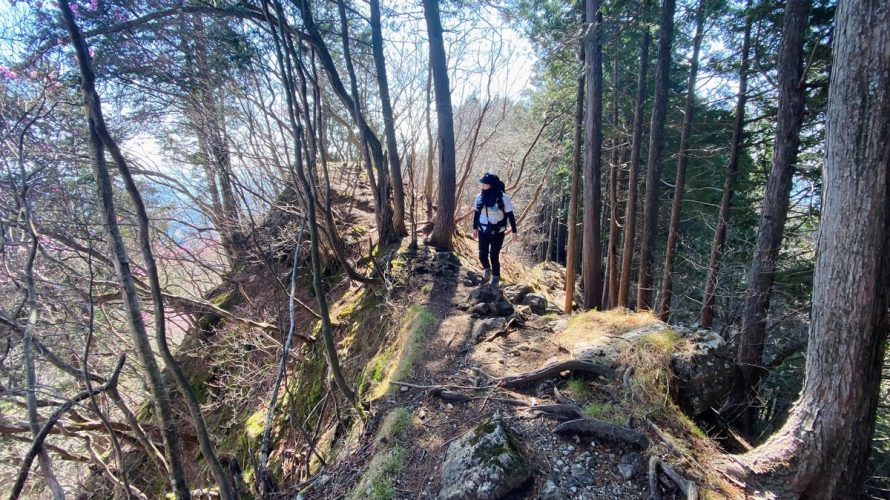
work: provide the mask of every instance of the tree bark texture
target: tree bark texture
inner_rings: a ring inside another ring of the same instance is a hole
[[[658,192],[660,180],[660,170],[663,157],[664,133],[670,74],[672,41],[674,22],[675,0],[664,0],[662,10],[659,38],[659,49],[655,77],[655,96],[650,127],[650,137],[647,166],[646,187],[640,256],[637,298],[637,310],[651,309],[653,296],[653,275],[652,268],[657,237],[658,207]]]
[[[612,80],[612,101],[611,118],[613,131],[611,142],[609,188],[609,234],[607,244],[607,271],[606,286],[604,286],[602,305],[603,309],[615,307],[618,290],[618,256],[617,252],[619,235],[618,211],[618,174],[620,167],[620,160],[621,138],[619,132],[619,108],[618,99],[619,61],[618,42],[619,34],[616,29],[613,42],[614,46]]]
[[[705,9],[705,0],[699,0],[695,15],[695,33],[693,39],[693,52],[691,60],[687,85],[687,91],[678,157],[667,244],[663,269],[662,290],[659,307],[659,316],[662,321],[667,321],[670,314],[674,265],[679,239],[679,228],[684,191],[689,143],[695,106],[695,91],[699,61],[699,56],[703,33]]]
[[[576,97],[576,108],[574,128],[573,168],[568,218],[568,235],[566,261],[566,273],[564,310],[565,314],[571,314],[573,308],[577,259],[577,241],[578,237],[577,224],[580,189],[580,179],[582,136],[584,105],[584,92],[585,80],[583,72],[578,78]],[[584,60],[582,48],[580,60]]]
[[[453,119],[448,71],[438,0],[423,0],[423,6],[429,39],[429,56],[435,93],[437,124],[438,172],[438,188],[437,211],[430,240],[431,245],[448,250],[453,248],[452,238],[455,227],[455,216],[456,164]]]
[[[584,309],[597,309],[601,308],[602,286],[601,210],[602,126],[602,56],[599,38],[601,20],[599,0],[586,0],[586,20],[589,27],[585,38],[586,91],[584,184],[583,182],[584,203],[582,257],[582,271],[583,289],[582,300]]]
[[[713,311],[716,299],[716,293],[726,237],[735,180],[738,175],[744,137],[745,108],[747,100],[747,89],[752,21],[753,16],[748,11],[746,18],[743,34],[743,42],[739,72],[739,92],[736,105],[733,133],[730,146],[730,158],[728,163],[724,182],[717,223],[711,249],[699,323],[705,328],[711,328],[713,321]],[[749,0],[748,9],[752,5]]]
[[[890,90],[890,5],[880,0],[842,0],[838,3],[828,106],[823,211],[814,275],[812,308],[804,387],[785,425],[763,445],[741,458],[741,462],[768,484],[782,489],[778,492],[808,498],[856,498],[867,470],[866,461],[871,446],[888,325],[888,289],[890,285]]]
[[[800,133],[804,116],[805,88],[802,80],[803,70],[803,46],[811,5],[809,0],[787,0],[778,63],[779,98],[773,158],[764,197],[762,213],[752,265],[748,274],[745,306],[739,338],[736,362],[740,375],[733,393],[731,406],[747,406],[751,399],[753,390],[762,374],[761,366],[766,332],[766,321],[777,258],[781,245],[789,203],[789,198],[800,141]],[[745,431],[750,430],[751,411],[742,410],[741,428]]]
[[[649,0],[645,0],[643,7],[643,30],[634,114],[633,132],[629,167],[629,174],[625,212],[625,227],[623,238],[621,256],[621,270],[617,302],[617,307],[627,307],[629,299],[630,282],[633,264],[635,231],[639,164],[641,151],[643,120],[643,106],[645,101],[647,76],[649,63],[649,49],[651,42],[651,35],[646,22],[648,18]]]

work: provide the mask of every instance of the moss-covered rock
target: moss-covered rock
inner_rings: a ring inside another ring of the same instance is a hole
[[[442,485],[438,497],[443,500],[453,500],[469,498],[484,500],[500,499],[530,479],[534,472],[520,444],[513,436],[500,414],[496,413],[493,417],[485,421],[453,442],[448,448],[443,469]]]

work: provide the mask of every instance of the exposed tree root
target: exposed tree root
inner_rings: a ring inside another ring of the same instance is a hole
[[[649,494],[647,498],[649,500],[662,500],[661,490],[658,481],[658,465],[659,459],[655,455],[649,457],[648,469]]]
[[[512,387],[525,385],[542,380],[554,377],[565,371],[572,371],[589,373],[610,379],[615,377],[615,371],[601,364],[578,360],[569,360],[552,364],[533,371],[518,375],[508,376],[495,379],[492,381],[503,387]]]
[[[637,446],[641,449],[646,449],[649,444],[648,438],[643,434],[635,430],[598,420],[587,418],[583,418],[564,422],[556,427],[553,432],[559,434],[588,434],[593,435],[599,438],[615,442],[632,444]]]
[[[680,489],[688,500],[697,500],[698,496],[697,492],[697,488],[694,482],[684,478],[664,461],[659,459],[659,465],[664,472]]]

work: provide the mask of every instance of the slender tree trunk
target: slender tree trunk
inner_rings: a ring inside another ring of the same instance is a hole
[[[681,215],[682,201],[684,193],[689,142],[695,108],[695,91],[699,61],[699,56],[703,33],[705,9],[705,0],[700,0],[695,15],[696,26],[693,41],[693,52],[691,60],[687,86],[687,92],[679,150],[667,244],[663,269],[662,290],[658,315],[662,321],[667,321],[670,314],[674,265],[679,239],[679,226]]]
[[[747,99],[747,88],[752,17],[751,13],[747,11],[743,36],[742,57],[739,68],[739,92],[735,112],[735,119],[730,148],[730,158],[727,168],[719,211],[717,224],[712,244],[700,316],[700,324],[705,328],[711,328],[713,321],[713,309],[715,304],[718,279],[726,236],[734,184],[739,171],[740,159],[744,137],[745,106]],[[749,10],[751,4],[749,0],[748,5]]]
[[[138,299],[134,279],[130,270],[129,259],[117,221],[117,215],[112,193],[112,183],[107,166],[103,144],[98,131],[101,114],[99,98],[95,88],[95,77],[89,57],[88,50],[69,6],[65,0],[59,0],[58,4],[75,50],[82,77],[82,89],[89,124],[90,148],[94,175],[103,219],[107,232],[107,241],[121,289],[121,294],[131,333],[141,363],[149,379],[149,387],[160,418],[171,483],[177,498],[188,499],[190,495],[183,468],[181,447],[172,410],[169,393],[149,342]]]
[[[299,121],[298,105],[293,98],[295,91],[294,68],[298,63],[295,59],[297,55],[287,26],[272,21],[268,8],[269,0],[263,0],[262,4],[265,17],[273,34],[273,40],[286,98],[288,117],[293,134],[294,162],[294,169],[304,192],[306,202],[307,220],[310,232],[310,252],[313,275],[313,285],[321,319],[321,332],[328,365],[336,385],[353,406],[357,405],[354,392],[346,381],[341,369],[332,330],[325,289],[321,277],[320,239],[316,207],[314,176],[306,174],[303,161],[303,129]],[[276,0],[274,5],[279,23],[284,23],[283,10],[280,3]],[[307,4],[304,2],[300,9],[311,18]],[[319,53],[323,64],[326,59]]]
[[[649,62],[649,49],[651,41],[651,35],[648,28],[649,0],[644,0],[641,16],[643,29],[634,116],[633,132],[626,203],[625,210],[625,228],[621,253],[622,261],[617,303],[617,307],[627,307],[629,298],[630,283],[634,253],[635,230],[639,164],[641,151],[643,120],[643,109],[646,93],[646,85]]]
[[[766,330],[766,321],[777,256],[782,244],[783,231],[788,209],[790,192],[799,145],[804,112],[805,90],[803,79],[803,46],[810,9],[810,0],[787,0],[778,63],[779,100],[772,166],[767,183],[762,214],[752,265],[749,272],[745,306],[739,338],[736,362],[739,372],[731,400],[731,407],[742,407],[740,427],[750,433],[753,415],[749,404],[753,397],[752,392],[762,374],[761,368]]]
[[[576,105],[574,125],[574,133],[573,164],[568,219],[568,237],[567,247],[564,310],[565,314],[571,314],[573,309],[577,260],[577,233],[578,201],[580,189],[582,138],[582,132],[584,112],[584,97],[585,79],[584,72],[581,72],[578,77],[576,96]],[[583,41],[579,53],[579,60],[583,63],[585,59]],[[585,9],[581,8],[582,26],[586,21]]]
[[[383,245],[399,239],[393,224],[392,208],[389,198],[389,175],[386,168],[381,143],[366,121],[359,102],[360,98],[354,84],[352,95],[346,90],[329,50],[314,19],[308,0],[295,0],[299,7],[301,18],[306,35],[311,41],[316,53],[335,94],[349,111],[363,139],[363,149],[367,156],[366,162],[375,202],[375,217],[379,240]],[[344,58],[349,60],[351,65],[351,58]]]
[[[886,3],[872,0],[841,0],[837,7],[831,79],[827,112],[823,210],[813,282],[813,301],[803,390],[785,425],[764,444],[740,459],[748,476],[759,478],[778,495],[807,498],[858,498],[868,469],[866,461],[871,448],[888,328],[888,290],[890,286],[890,100],[890,8]]]
[[[434,195],[433,191],[434,181],[434,152],[436,148],[433,139],[431,124],[430,108],[432,105],[432,70],[430,66],[427,72],[426,96],[425,119],[425,127],[427,138],[427,150],[426,173],[424,185],[424,195],[426,199],[426,211],[427,221],[433,221],[433,199]]]
[[[585,58],[587,73],[585,130],[584,197],[583,248],[582,254],[583,304],[584,309],[597,309],[601,307],[602,289],[601,208],[601,168],[602,146],[602,58],[599,34],[601,23],[600,5],[599,0],[586,0],[586,17],[589,27],[585,42]]]
[[[619,59],[618,44],[619,35],[617,29],[614,38],[613,68],[612,75],[612,111],[611,109],[613,133],[611,148],[609,187],[610,200],[609,204],[610,210],[610,216],[609,235],[607,245],[607,284],[604,288],[603,308],[607,309],[615,307],[617,301],[618,287],[618,257],[617,253],[619,234],[618,211],[618,173],[620,166],[620,148],[618,98]]]
[[[455,227],[455,207],[456,171],[455,146],[451,100],[446,56],[439,10],[438,0],[423,0],[423,5],[429,39],[429,56],[435,90],[437,117],[437,144],[439,151],[439,183],[437,212],[429,242],[438,248],[453,249],[452,237]]]
[[[380,0],[370,0],[370,21],[372,33],[372,47],[380,96],[390,171],[393,200],[393,224],[396,232],[401,236],[406,235],[404,191],[400,158],[396,138],[394,119],[389,90],[383,47],[380,7]]]
[[[663,156],[665,122],[670,78],[671,52],[673,33],[673,19],[676,0],[664,0],[660,25],[659,46],[655,78],[655,97],[651,119],[645,195],[637,297],[637,310],[651,309],[653,296],[653,274],[652,269],[658,225],[658,193],[660,181],[660,173]]]
[[[29,178],[24,165],[24,141],[28,130],[35,122],[40,110],[34,112],[34,116],[23,128],[18,139],[18,166],[22,186],[17,195],[25,229],[29,236],[28,251],[24,270],[26,294],[26,303],[28,307],[28,317],[22,340],[22,359],[25,375],[28,422],[33,438],[37,438],[41,429],[41,425],[38,407],[36,365],[33,353],[34,336],[38,321],[38,306],[34,274],[34,264],[38,253],[39,239],[33,220],[30,192]],[[37,455],[42,475],[54,499],[65,499],[64,491],[54,472],[51,459],[45,448],[40,446]]]

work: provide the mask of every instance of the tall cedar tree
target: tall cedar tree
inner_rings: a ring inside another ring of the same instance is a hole
[[[716,300],[716,294],[721,263],[726,237],[735,180],[738,175],[744,135],[745,109],[747,98],[747,89],[749,61],[751,42],[752,16],[750,12],[751,0],[747,4],[745,24],[743,31],[743,41],[739,71],[739,91],[736,105],[733,132],[730,147],[730,158],[727,166],[719,212],[709,259],[708,274],[706,279],[699,323],[706,328],[711,328],[713,321],[713,311]]]
[[[647,167],[646,187],[640,256],[637,302],[637,310],[651,309],[653,292],[653,275],[652,271],[657,235],[658,207],[658,191],[660,180],[660,172],[663,154],[665,122],[671,61],[671,52],[674,22],[675,0],[664,0],[662,10],[659,38],[659,47],[655,77],[655,96],[650,127],[650,136]]]
[[[675,261],[679,239],[679,226],[684,192],[689,143],[695,106],[695,93],[700,51],[703,35],[706,0],[699,0],[695,15],[695,33],[693,39],[693,51],[691,59],[687,85],[687,91],[678,157],[667,245],[663,269],[662,290],[659,308],[659,317],[664,321],[668,321],[672,296],[672,281]]]
[[[455,216],[456,164],[453,119],[447,64],[438,0],[422,0],[429,40],[429,57],[435,93],[437,120],[437,146],[439,151],[438,202],[437,212],[429,242],[438,248],[453,249],[452,239],[455,226]]]
[[[599,35],[601,24],[601,15],[599,11],[599,0],[586,0],[586,18],[589,24],[585,42],[585,59],[587,70],[586,97],[584,184],[584,207],[582,252],[583,308],[588,309],[600,309],[602,292],[601,205],[602,109],[602,56]]]
[[[771,168],[764,197],[764,202],[752,266],[749,271],[745,305],[739,337],[736,361],[738,373],[730,402],[730,418],[736,419],[736,412],[740,411],[738,423],[743,431],[750,433],[753,415],[750,405],[753,399],[753,391],[762,373],[761,367],[766,331],[766,322],[777,257],[782,244],[782,237],[788,209],[790,192],[800,141],[800,136],[805,108],[805,90],[803,71],[803,46],[811,4],[811,0],[786,0],[782,39],[779,51],[777,81],[779,88],[777,122]]]
[[[873,435],[888,328],[888,290],[890,286],[890,6],[884,0],[841,0],[837,5],[831,81],[828,100],[823,212],[814,273],[812,308],[804,387],[784,426],[764,444],[740,458],[745,476],[757,476],[780,496],[811,498],[850,498],[859,496]]]
[[[570,200],[568,218],[568,226],[566,264],[566,274],[564,308],[565,314],[571,314],[573,308],[577,262],[577,233],[578,201],[580,186],[580,179],[584,101],[584,95],[585,79],[584,72],[580,72],[577,82],[575,115],[574,121],[572,174]],[[585,60],[584,42],[582,41],[579,52],[579,61],[583,64]],[[581,18],[582,26],[586,21],[586,7],[581,9]]]
[[[646,96],[646,86],[649,63],[649,50],[651,42],[651,35],[648,24],[650,1],[645,0],[642,7],[641,16],[643,30],[634,113],[634,117],[627,197],[625,209],[625,229],[623,237],[621,270],[617,302],[617,307],[627,307],[629,303],[629,294],[634,252],[635,228],[636,220],[639,166],[641,151],[643,120],[643,107]]]

